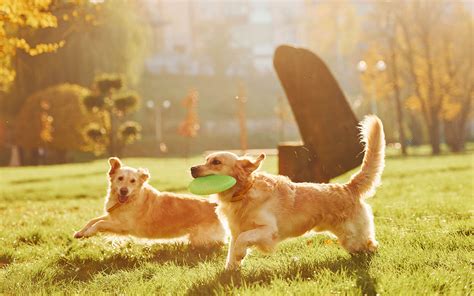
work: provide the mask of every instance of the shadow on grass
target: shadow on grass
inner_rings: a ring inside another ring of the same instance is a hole
[[[193,247],[188,245],[172,244],[164,244],[152,248],[147,252],[140,254],[133,252],[120,252],[107,257],[97,258],[86,258],[76,257],[70,258],[66,256],[60,258],[54,263],[60,271],[54,278],[55,281],[90,281],[97,273],[112,274],[124,270],[130,270],[136,268],[145,263],[150,262],[160,264],[171,262],[179,266],[195,266],[202,262],[214,260],[220,255],[222,255],[222,247],[217,245],[209,247]]]
[[[462,229],[455,231],[455,235],[464,236],[462,237],[474,236],[474,228],[470,228],[466,229]]]
[[[267,269],[260,270],[244,276],[240,271],[223,271],[207,282],[196,284],[187,291],[187,295],[211,295],[216,294],[218,286],[224,289],[243,286],[248,286],[253,284],[262,285],[267,285],[271,283],[273,279],[279,279],[292,280],[299,278],[306,280],[317,280],[317,275],[324,270],[330,270],[335,273],[342,271],[346,271],[351,276],[356,278],[356,286],[360,289],[361,295],[377,295],[377,282],[368,272],[372,256],[370,255],[360,254],[362,255],[355,255],[350,258],[342,258],[334,260],[317,263],[294,263],[290,265],[283,271],[278,271]]]
[[[13,262],[13,256],[10,254],[0,254],[0,269],[6,267]]]

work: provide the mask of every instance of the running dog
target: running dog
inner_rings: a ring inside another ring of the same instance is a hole
[[[218,215],[227,225],[231,235],[231,239],[225,269],[233,269],[239,267],[246,254],[249,247],[256,247],[265,252],[271,252],[277,243],[287,238],[299,236],[311,230],[331,232],[338,237],[340,244],[350,253],[375,251],[378,244],[375,238],[374,219],[370,205],[364,200],[373,195],[380,181],[384,166],[385,150],[385,138],[381,121],[375,116],[368,116],[360,124],[362,140],[365,144],[365,153],[361,169],[346,184],[293,183],[286,177],[257,172],[266,155],[262,154],[254,160],[247,157],[240,157],[230,152],[219,152],[208,155],[205,164],[193,166],[190,171],[194,178],[213,174],[230,175],[238,180],[234,187],[218,194]]]

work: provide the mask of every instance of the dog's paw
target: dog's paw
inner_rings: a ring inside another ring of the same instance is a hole
[[[90,227],[92,228],[88,228],[83,234],[83,237],[86,238],[88,238],[97,234],[97,229],[93,227]]]
[[[240,269],[240,264],[241,263],[233,261],[235,262],[227,262],[225,266],[225,270],[230,271],[235,271]]]
[[[237,255],[232,259],[227,261],[226,264],[225,269],[228,270],[238,270],[241,266],[242,262],[245,257],[246,254],[244,253],[239,254],[241,255]]]
[[[85,237],[84,236],[84,234],[82,232],[78,231],[75,232],[73,237],[77,239]]]
[[[367,248],[369,252],[373,252],[372,253],[377,251],[378,246],[378,242],[374,240],[369,239],[367,243]]]

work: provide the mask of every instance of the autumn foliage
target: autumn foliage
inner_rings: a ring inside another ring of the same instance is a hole
[[[371,16],[375,29],[371,36],[372,43],[366,53],[366,59],[373,63],[379,58],[387,62],[387,73],[378,73],[369,79],[363,79],[364,86],[368,88],[374,85],[378,91],[376,95],[378,99],[397,96],[394,101],[400,100],[404,103],[397,107],[399,113],[405,110],[418,113],[427,131],[433,154],[439,154],[443,122],[446,141],[453,151],[462,150],[466,135],[467,121],[472,110],[472,101],[474,97],[472,68],[474,51],[472,40],[473,24],[473,16],[462,3],[447,1],[425,1],[403,1],[381,2],[374,4]],[[399,115],[397,120],[402,121],[404,117]],[[400,123],[400,133],[404,123]]]
[[[32,30],[58,27],[58,19],[49,11],[52,4],[52,0],[37,0],[33,1],[19,0],[2,0],[0,3],[0,90],[6,91],[15,78],[15,72],[12,61],[18,50],[22,50],[32,56],[44,53],[57,51],[60,47],[64,46],[64,40],[59,40],[54,43],[40,43],[33,45],[29,44],[25,39],[18,37],[17,32],[22,29],[27,28]]]
[[[197,112],[197,105],[199,100],[197,91],[193,89],[193,90],[189,91],[188,95],[184,98],[182,102],[182,106],[186,109],[186,114],[184,119],[181,123],[179,127],[178,131],[181,136],[191,138],[196,137],[198,132],[200,128],[198,115]]]

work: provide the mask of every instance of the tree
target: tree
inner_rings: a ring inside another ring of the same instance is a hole
[[[459,36],[469,36],[472,32],[472,17],[468,13],[460,14],[455,12],[463,9],[461,3],[453,3],[446,1],[404,1],[396,10],[396,17],[401,29],[399,44],[402,55],[408,66],[408,73],[413,82],[414,95],[409,99],[409,105],[413,108],[420,110],[427,129],[433,154],[440,154],[441,130],[441,122],[445,112],[453,107],[449,102],[456,91],[456,86],[462,86],[459,82],[461,69],[468,66],[465,60],[469,58],[464,50],[454,50],[462,40]],[[471,23],[471,28],[467,28],[468,32],[457,32],[453,34],[453,25],[459,29],[455,24],[461,21]]]
[[[463,151],[466,138],[468,121],[472,116],[473,112],[474,88],[474,75],[473,71],[474,61],[474,52],[473,39],[474,27],[472,14],[460,5],[453,6],[453,19],[458,20],[452,26],[452,31],[456,32],[455,36],[451,36],[456,39],[455,44],[463,44],[463,46],[453,46],[453,44],[448,44],[445,54],[445,62],[450,67],[458,67],[458,69],[453,69],[455,76],[452,82],[451,92],[449,97],[446,102],[442,116],[444,120],[444,127],[446,142],[453,153]],[[449,38],[450,36],[444,36]]]
[[[56,28],[58,23],[56,17],[51,12],[52,6],[52,0],[46,0],[28,1],[26,0],[4,0],[0,2],[0,91],[7,91],[15,78],[15,68],[12,64],[12,60],[17,54],[17,50],[22,50],[31,56],[35,56],[43,53],[54,52],[64,45],[64,41],[59,40],[58,42],[48,43],[44,43],[38,42],[33,46],[24,39],[18,36],[18,32],[23,29],[29,29],[32,31],[47,28]]]
[[[372,34],[369,34],[371,40],[376,40],[376,44],[369,45],[369,51],[376,49],[380,57],[387,65],[387,73],[384,77],[391,93],[391,96],[394,102],[396,113],[396,117],[398,133],[398,140],[401,146],[401,151],[402,155],[407,155],[406,138],[404,124],[404,109],[402,95],[403,80],[400,71],[402,67],[400,55],[397,45],[397,36],[400,30],[395,18],[395,14],[392,3],[386,2],[378,2],[373,4],[373,9],[369,16],[371,20],[375,23]]]
[[[382,101],[392,94],[392,90],[389,79],[389,76],[386,70],[386,65],[383,54],[381,54],[381,50],[376,46],[371,46],[364,55],[363,60],[359,63],[364,63],[357,66],[361,67],[365,67],[365,69],[361,69],[361,77],[364,96],[371,101],[371,112],[378,112],[377,101]]]
[[[144,64],[148,26],[144,23],[135,7],[136,2],[123,0],[107,1],[101,4],[94,4],[90,1],[75,0],[71,1],[55,1],[49,6],[51,14],[57,19],[57,27],[38,30],[28,30],[24,29],[16,31],[14,37],[27,40],[29,44],[46,43],[53,43],[58,40],[64,40],[64,46],[54,54],[44,54],[32,56],[20,49],[13,58],[11,64],[16,74],[16,78],[7,93],[0,92],[0,120],[4,123],[7,142],[5,146],[15,145],[12,135],[16,124],[15,119],[27,97],[38,91],[51,86],[67,82],[82,85],[91,85],[97,73],[122,73],[129,84],[134,85],[138,82]],[[12,1],[16,3],[25,1]],[[1,5],[5,2],[0,0]]]
[[[375,4],[371,20],[375,22],[374,27],[380,28],[378,33],[377,46],[382,49],[387,62],[396,104],[401,137],[403,116],[401,106],[402,96],[406,95],[405,104],[409,109],[420,113],[428,133],[429,139],[433,154],[440,154],[441,131],[442,122],[445,121],[446,140],[453,150],[459,149],[466,133],[466,124],[472,105],[472,60],[472,16],[466,9],[463,4],[447,1],[437,1],[417,0],[415,1],[400,1]],[[456,46],[463,43],[468,46]],[[403,80],[407,85],[402,85]]]
[[[57,19],[57,27],[53,29],[49,28],[32,32],[21,30],[16,34],[34,44],[43,41],[53,41],[59,39],[65,40],[64,47],[53,55],[42,55],[33,57],[20,51],[15,57],[13,64],[17,79],[10,91],[2,102],[4,109],[0,111],[4,115],[15,114],[20,108],[24,100],[35,91],[67,81],[81,85],[90,85],[97,73],[123,73],[128,82],[134,85],[140,75],[143,65],[147,27],[139,18],[130,1],[121,1],[107,1],[103,4],[92,4],[86,1],[79,5],[60,6],[54,5],[51,9]]]
[[[185,155],[187,159],[189,155],[189,151],[190,139],[196,137],[198,132],[200,128],[198,115],[197,112],[197,108],[199,97],[199,93],[194,88],[188,92],[188,95],[184,98],[182,102],[182,106],[186,109],[186,115],[179,127],[178,132],[180,135],[186,138],[186,146]]]
[[[132,92],[123,90],[124,87],[122,78],[116,75],[109,75],[105,74],[96,78],[95,83],[91,91],[91,94],[84,97],[83,103],[87,110],[93,114],[97,114],[101,119],[101,123],[97,122],[88,125],[85,130],[86,137],[94,147],[96,153],[101,155],[106,149],[110,156],[120,155],[123,148],[126,144],[132,143],[140,138],[141,127],[137,122],[131,121],[121,122],[125,116],[137,110],[139,102],[139,96]]]
[[[16,142],[26,151],[32,151],[32,157],[31,163],[37,164],[37,152],[39,148],[46,149],[56,154],[58,162],[65,162],[67,151],[90,151],[91,149],[85,141],[82,132],[83,126],[97,119],[93,114],[87,114],[82,106],[82,98],[90,92],[86,89],[78,85],[68,84],[61,84],[37,92],[28,98],[19,113],[17,119],[16,134],[15,132]]]
[[[326,0],[320,1],[305,1],[306,8],[305,15],[302,19],[304,27],[304,31],[308,47],[320,56],[330,67],[335,73],[338,80],[346,91],[351,92],[355,86],[353,77],[356,75],[356,68],[347,68],[347,65],[354,65],[357,61],[357,48],[359,44],[361,32],[361,24],[360,19],[353,1],[347,0],[340,0],[336,1]]]

